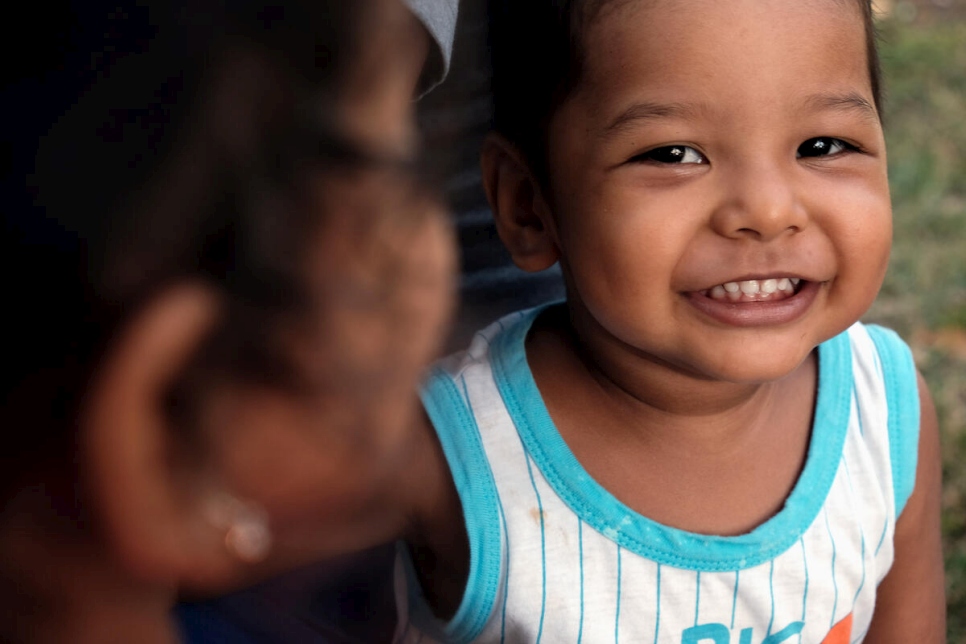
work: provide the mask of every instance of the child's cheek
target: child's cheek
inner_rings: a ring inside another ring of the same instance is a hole
[[[839,264],[836,281],[830,294],[832,302],[843,307],[847,314],[846,326],[859,319],[868,310],[881,288],[888,266],[892,240],[892,215],[887,187],[873,184],[866,190],[858,191],[857,198],[844,202],[849,207],[846,215],[837,219],[838,223],[829,227]]]

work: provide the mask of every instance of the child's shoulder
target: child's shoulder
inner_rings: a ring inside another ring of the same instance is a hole
[[[825,385],[838,384],[839,377],[844,374],[846,378],[865,382],[879,390],[881,395],[891,398],[913,396],[918,398],[916,369],[912,352],[908,344],[893,330],[877,324],[856,322],[845,331],[825,342],[818,349],[820,360],[826,362],[819,375],[826,379]],[[835,375],[834,384],[828,381]]]
[[[874,323],[855,322],[845,333],[850,340],[854,351],[858,351],[864,356],[865,354],[881,356],[885,354],[885,359],[903,362],[912,359],[910,347],[900,336],[897,332],[887,327]]]
[[[472,371],[489,368],[493,360],[505,359],[514,354],[523,355],[523,345],[527,334],[535,318],[546,306],[541,306],[515,311],[503,316],[476,332],[468,346],[439,360],[433,367],[431,380],[443,377],[458,381]]]
[[[847,393],[851,399],[852,414],[856,417],[859,436],[866,444],[880,439],[890,467],[896,514],[900,514],[913,490],[915,482],[921,416],[918,374],[911,348],[894,330],[874,324],[856,323],[843,334],[849,341],[851,364],[851,385]]]
[[[916,366],[911,348],[895,331],[880,325],[857,322],[842,335],[848,342],[852,376],[857,387],[875,388],[883,399],[882,403],[888,405],[891,417],[900,414],[915,414],[915,418],[893,418],[894,422],[918,424],[918,414],[919,398]],[[835,343],[834,339],[825,344]]]

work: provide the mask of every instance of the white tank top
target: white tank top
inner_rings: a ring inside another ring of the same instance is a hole
[[[423,601],[406,548],[401,546],[397,566],[397,599],[400,616],[396,642],[481,642],[741,644],[860,642],[870,626],[878,585],[892,565],[894,524],[913,488],[917,458],[919,410],[916,374],[909,349],[894,333],[881,327],[857,325],[818,347],[819,378],[814,423],[805,467],[781,511],[748,534],[726,537],[695,534],[660,524],[630,510],[589,476],[570,451],[549,417],[526,361],[524,339],[540,308],[511,314],[477,334],[469,350],[448,358],[434,371],[423,393],[424,405],[439,435],[463,505],[471,555],[469,578],[460,607],[448,624],[435,619]]]

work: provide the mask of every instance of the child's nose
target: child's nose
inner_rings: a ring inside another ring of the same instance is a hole
[[[731,238],[749,238],[761,241],[766,241],[802,230],[808,223],[808,216],[803,202],[798,197],[791,175],[793,171],[763,164],[759,164],[722,177],[721,197],[712,215],[712,226],[718,234]]]

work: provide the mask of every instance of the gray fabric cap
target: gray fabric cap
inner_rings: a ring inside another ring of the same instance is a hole
[[[428,58],[420,81],[419,92],[424,93],[441,82],[449,71],[458,14],[459,0],[406,0],[406,3],[414,14],[421,20],[432,37],[435,45]]]

